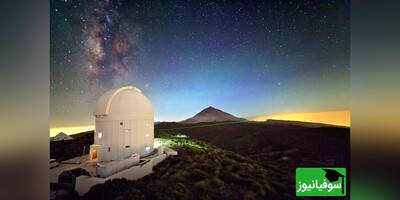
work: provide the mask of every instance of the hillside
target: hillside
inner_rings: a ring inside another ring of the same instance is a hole
[[[225,124],[217,123],[197,124],[185,127],[175,123],[162,123],[155,126],[156,132],[167,132],[172,135],[179,134],[184,134],[192,138],[208,142],[220,148],[225,149],[256,160],[266,166],[273,166],[290,171],[293,178],[295,167],[320,166],[337,166],[350,167],[350,129],[339,127],[319,127],[315,128],[293,124],[256,122],[243,122],[241,123],[229,123]]]
[[[291,125],[307,127],[312,128],[329,127],[347,128],[348,127],[335,125],[321,123],[307,122],[297,121],[281,120],[269,119],[265,121],[265,124],[274,125]]]
[[[70,135],[70,136],[75,139],[71,140],[54,141],[50,142],[50,158],[53,159],[57,159],[57,160],[61,161],[73,158],[82,155],[84,150],[85,150],[85,154],[88,154],[90,145],[94,143],[94,131],[86,131],[88,132],[84,132],[76,134]]]
[[[124,179],[120,179],[109,181],[104,184],[95,186],[82,198],[95,200],[102,199],[231,199],[295,199],[294,194],[294,181],[289,178],[285,171],[274,168],[266,168],[262,166],[256,161],[202,142],[191,139],[179,138],[171,138],[168,134],[158,133],[159,140],[165,145],[178,150],[179,155],[174,157],[170,157],[158,165],[154,169],[154,173],[136,181],[129,181]]]
[[[349,169],[350,141],[350,129],[339,127],[310,127],[303,123],[290,123],[273,121],[275,123],[259,122],[238,122],[229,122],[186,124],[171,122],[163,122],[155,125],[155,137],[165,145],[178,150],[179,155],[167,159],[154,168],[154,173],[136,181],[130,181],[121,179],[110,181],[104,184],[93,187],[89,193],[82,197],[75,197],[79,199],[232,199],[294,199],[294,193],[295,167],[307,167],[342,166]],[[93,131],[72,135],[74,143],[70,141],[51,142],[51,154],[59,153],[61,159],[82,154],[83,146],[87,146],[93,143]],[[177,138],[184,133],[189,138]]]
[[[81,197],[75,192],[60,193],[58,197],[62,199],[133,199],[249,199],[296,199],[293,195],[294,187],[294,181],[286,171],[272,166],[263,166],[258,162],[248,158],[239,155],[233,152],[224,150],[208,143],[189,138],[177,138],[165,131],[157,131],[156,136],[156,140],[166,146],[171,147],[178,151],[178,156],[169,157],[154,168],[153,173],[141,179],[134,181],[123,179],[115,179],[99,185],[92,187],[88,193]],[[75,135],[71,135],[81,142],[69,147],[74,147],[75,151],[82,149],[82,145],[89,145],[89,143],[83,144],[87,137],[93,137],[92,132],[87,132]],[[58,190],[57,184],[51,184],[51,190]]]
[[[240,121],[247,120],[243,118],[239,118],[232,115],[221,110],[214,108],[210,106],[210,107],[204,109],[195,115],[195,116],[188,119],[184,120],[178,123],[189,124],[194,124],[202,122],[214,122],[233,121]]]

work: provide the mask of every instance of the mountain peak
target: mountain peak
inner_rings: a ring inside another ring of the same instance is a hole
[[[202,122],[213,122],[232,121],[237,121],[244,120],[246,119],[236,117],[219,109],[209,106],[198,113],[193,117],[182,121],[179,123],[194,124]]]
[[[220,110],[211,106],[210,106],[204,109],[203,108],[203,112],[205,110]]]
[[[217,111],[222,112],[224,112],[211,106],[210,106],[206,108],[201,111],[197,114],[196,115],[196,116],[200,114],[206,114],[212,112],[219,112]]]

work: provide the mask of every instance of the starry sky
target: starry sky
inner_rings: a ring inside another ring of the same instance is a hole
[[[295,0],[291,1],[219,1],[197,0],[175,1],[134,1],[124,0],[118,1],[52,0],[50,7],[50,74],[51,118],[50,127],[64,127],[94,125],[93,108],[97,99],[108,90],[127,85],[137,86],[152,102],[156,121],[179,121],[192,116],[204,108],[212,106],[241,117],[250,117],[281,113],[334,111],[349,110],[350,70],[350,3],[344,0],[340,1]]]

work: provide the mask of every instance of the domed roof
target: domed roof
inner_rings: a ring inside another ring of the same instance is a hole
[[[102,95],[98,100],[95,107],[93,114],[95,116],[101,116],[122,114],[137,115],[153,115],[152,107],[150,102],[142,93],[138,88],[131,86],[127,86],[111,90]]]

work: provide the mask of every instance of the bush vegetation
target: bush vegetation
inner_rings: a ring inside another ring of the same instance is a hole
[[[158,139],[163,145],[171,147],[178,151],[178,155],[173,157],[169,157],[154,168],[153,173],[136,181],[131,181],[124,179],[114,179],[103,184],[92,187],[89,192],[82,197],[84,199],[91,199],[95,200],[104,199],[279,199],[280,193],[283,192],[291,196],[290,191],[285,185],[292,184],[290,179],[282,179],[282,174],[277,174],[272,170],[266,168],[256,161],[239,155],[232,152],[223,150],[207,143],[188,138],[178,138],[167,132],[168,133],[157,133]]]

